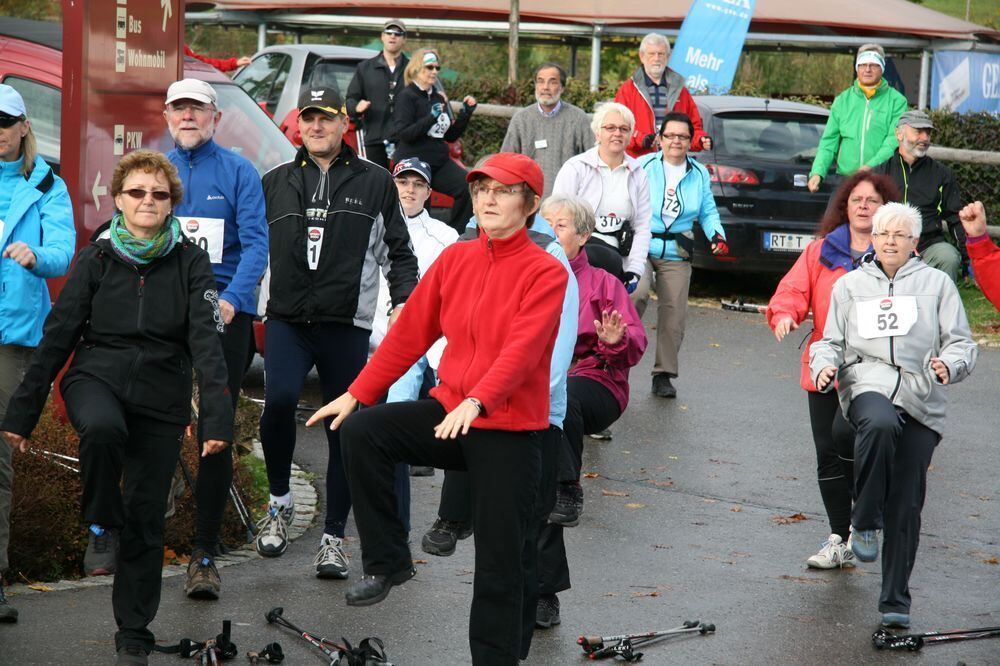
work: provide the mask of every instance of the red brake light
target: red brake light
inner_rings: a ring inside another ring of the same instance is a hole
[[[710,180],[714,183],[723,183],[749,185],[760,185],[759,179],[753,171],[736,167],[716,164],[707,164],[706,167],[710,174]]]

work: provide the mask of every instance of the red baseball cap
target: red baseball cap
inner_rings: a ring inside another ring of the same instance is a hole
[[[544,191],[544,175],[539,165],[531,158],[519,153],[503,152],[491,155],[480,167],[469,172],[466,179],[470,183],[482,177],[491,178],[505,185],[513,185],[524,182],[536,195],[541,196]]]

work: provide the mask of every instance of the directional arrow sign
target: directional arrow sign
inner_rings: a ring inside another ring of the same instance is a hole
[[[162,31],[166,32],[167,21],[172,15],[171,0],[160,0],[161,7],[164,12],[163,16]]]
[[[107,186],[100,185],[101,176],[101,172],[98,170],[91,192],[95,207],[99,213],[101,207],[100,196],[107,196]]]

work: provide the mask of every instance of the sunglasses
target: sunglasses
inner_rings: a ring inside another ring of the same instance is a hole
[[[382,32],[388,35],[399,37],[405,36],[405,32],[393,29],[387,29]]]
[[[435,71],[438,71],[442,68],[438,65],[425,65],[424,68],[427,69]]]
[[[11,127],[19,122],[25,120],[25,116],[20,116],[16,117],[8,115],[2,115],[0,118],[0,128],[6,129]]]
[[[123,193],[136,200],[144,200],[148,194],[152,195],[153,199],[160,202],[169,200],[171,197],[170,191],[156,190],[147,190],[140,188],[131,188],[133,189],[124,190]]]

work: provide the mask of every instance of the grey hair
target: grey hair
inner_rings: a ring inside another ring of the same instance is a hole
[[[884,234],[889,224],[896,221],[901,222],[909,226],[910,234],[916,242],[922,232],[922,217],[920,211],[915,207],[909,204],[896,202],[884,203],[877,209],[872,218],[872,233]]]
[[[666,37],[659,33],[651,32],[644,36],[639,45],[639,52],[644,53],[649,46],[657,45],[664,46],[666,50],[666,54],[669,56],[671,49],[669,42]]]
[[[885,53],[884,48],[880,45],[876,43],[867,43],[860,46],[858,50],[856,55],[859,55],[865,52],[873,51],[881,55],[884,60],[885,58]]]
[[[596,106],[594,112],[591,124],[591,128],[595,136],[595,144],[601,127],[604,123],[606,116],[614,112],[620,114],[625,122],[629,125],[630,129],[635,129],[635,117],[631,110],[626,106],[622,104],[614,102],[605,102]]]
[[[593,233],[596,223],[594,212],[590,204],[582,198],[574,196],[556,194],[549,197],[542,203],[539,213],[547,222],[550,218],[550,214],[554,214],[560,211],[566,211],[572,219],[577,233],[582,236]]]

